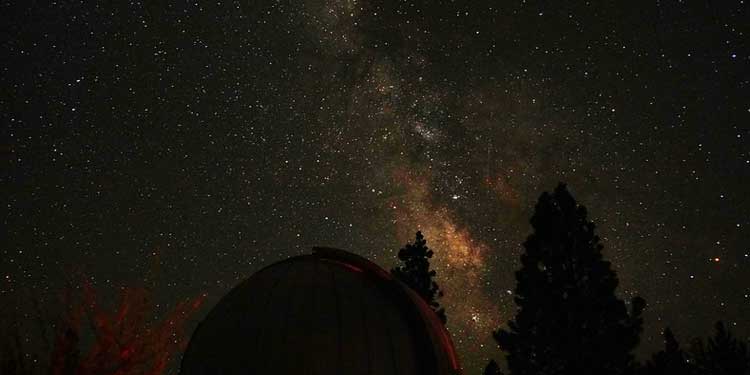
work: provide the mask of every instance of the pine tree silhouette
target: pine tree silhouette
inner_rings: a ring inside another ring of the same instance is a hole
[[[425,240],[421,232],[417,230],[415,240],[413,244],[407,243],[404,248],[399,250],[398,257],[403,263],[403,265],[392,269],[391,273],[398,279],[403,282],[419,294],[436,313],[444,325],[447,320],[445,311],[436,300],[444,295],[438,285],[433,279],[437,273],[430,269],[429,259],[433,256],[433,251],[428,248]]]
[[[483,375],[503,375],[502,371],[501,371],[499,366],[495,360],[490,360],[490,361],[483,371]]]
[[[621,374],[633,372],[634,367],[633,350],[637,344],[642,326],[641,313],[646,303],[640,296],[633,299],[631,313],[627,311],[626,304],[614,294],[619,281],[609,262],[602,259],[602,246],[594,233],[595,225],[587,219],[586,208],[579,205],[561,182],[552,194],[544,192],[538,201],[531,223],[534,231],[523,244],[525,252],[521,257],[522,267],[516,274],[517,283],[515,300],[518,310],[514,320],[510,321],[507,330],[498,330],[493,334],[501,349],[507,352],[508,367],[512,375],[595,374]]]
[[[664,349],[654,354],[650,360],[646,364],[644,373],[648,375],[690,375],[695,373],[695,369],[688,361],[688,356],[681,348],[670,328],[666,328],[663,333],[665,345]]]
[[[694,340],[691,349],[691,353],[697,368],[697,374],[704,375],[746,375],[750,374],[750,354],[746,343],[742,342],[735,338],[722,322],[716,322],[715,327],[716,332],[713,337],[709,338],[705,344],[699,339]]]

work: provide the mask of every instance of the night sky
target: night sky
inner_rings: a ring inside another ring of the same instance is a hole
[[[645,355],[661,347],[660,331],[669,324],[682,342],[711,333],[714,321],[722,319],[742,338],[750,338],[750,87],[749,6],[743,1],[565,2],[302,0],[295,1],[205,2],[45,2],[3,1],[0,7],[0,119],[2,126],[4,232],[0,256],[2,310],[29,316],[23,301],[31,294],[54,310],[56,296],[81,273],[100,291],[147,282],[163,309],[189,297],[208,295],[198,319],[234,285],[262,267],[319,245],[350,249],[389,269],[397,263],[397,252],[421,228],[431,247],[452,334],[467,373],[477,373],[490,357],[503,358],[489,334],[513,316],[514,275],[537,197],[563,180],[589,211],[621,282],[619,292],[624,299],[640,294],[648,304],[640,354]]]

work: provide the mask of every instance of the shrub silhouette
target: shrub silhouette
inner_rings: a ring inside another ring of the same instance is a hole
[[[705,375],[746,375],[750,374],[750,354],[746,343],[740,341],[732,335],[731,331],[726,328],[723,322],[720,321],[715,324],[715,332],[714,336],[708,339],[705,344],[702,340],[697,339],[693,341],[690,352],[695,366],[696,374]]]
[[[643,373],[647,375],[691,375],[695,374],[695,368],[688,361],[689,357],[681,348],[670,328],[666,328],[663,333],[665,345],[664,349],[654,354],[650,360],[645,364]]]

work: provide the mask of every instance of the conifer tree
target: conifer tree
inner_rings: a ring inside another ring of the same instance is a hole
[[[695,370],[688,360],[687,354],[681,348],[670,328],[666,328],[663,333],[665,345],[664,349],[654,354],[650,360],[646,364],[644,373],[648,375],[693,375]]]
[[[523,244],[525,251],[521,257],[522,268],[516,272],[517,285],[514,299],[518,309],[515,318],[509,322],[508,328],[495,331],[494,336],[501,349],[507,353],[508,367],[512,375],[603,374],[613,375],[631,373],[635,365],[632,351],[637,344],[642,326],[641,314],[646,302],[640,297],[633,298],[632,309],[629,313],[625,303],[614,294],[619,282],[610,264],[601,257],[603,247],[594,233],[595,225],[588,219],[585,207],[578,205],[564,184],[559,184],[552,194],[542,193],[530,222],[534,231]]]
[[[691,350],[698,374],[703,375],[750,375],[750,353],[748,350],[747,344],[735,338],[722,322],[715,323],[715,332],[714,336],[708,339],[705,345],[702,340],[694,340]]]
[[[483,375],[502,375],[502,371],[501,371],[499,366],[495,360],[490,360],[490,361],[483,371]]]
[[[430,269],[429,259],[433,256],[433,251],[428,248],[425,240],[421,232],[417,230],[415,240],[413,244],[407,243],[404,248],[399,250],[398,257],[403,263],[403,265],[392,269],[391,273],[398,279],[403,282],[411,288],[424,299],[427,304],[434,310],[444,325],[447,320],[445,311],[436,300],[444,295],[438,285],[433,279],[437,273]]]

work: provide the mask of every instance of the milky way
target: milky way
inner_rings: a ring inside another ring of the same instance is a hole
[[[659,348],[661,328],[670,324],[681,341],[709,333],[714,320],[723,319],[743,338],[750,334],[749,232],[750,117],[746,2],[732,2],[715,9],[703,4],[547,4],[540,2],[306,1],[160,5],[134,2],[106,7],[94,4],[1,4],[3,20],[1,110],[7,234],[0,257],[2,312],[28,316],[28,295],[50,304],[74,276],[83,274],[100,290],[147,282],[164,312],[177,302],[206,294],[209,308],[235,284],[266,265],[308,251],[313,246],[334,246],[360,253],[388,269],[397,264],[397,251],[421,229],[431,247],[451,331],[468,374],[477,372],[489,358],[503,358],[490,333],[513,316],[514,275],[536,198],[562,180],[589,211],[621,282],[618,292],[625,298],[641,294],[649,303],[640,354]],[[158,275],[144,277],[157,263]]]

